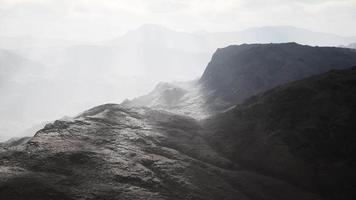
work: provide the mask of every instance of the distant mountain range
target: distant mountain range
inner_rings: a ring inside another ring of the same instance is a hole
[[[111,41],[105,42],[105,44],[112,45],[116,45],[144,43],[148,43],[155,44],[159,46],[164,46],[175,49],[187,49],[187,51],[198,52],[215,51],[216,48],[227,46],[232,44],[255,43],[283,43],[294,42],[307,45],[328,46],[332,46],[347,45],[356,41],[356,36],[352,37],[345,37],[332,34],[316,32],[301,28],[289,26],[275,26],[255,27],[240,31],[222,32],[211,32],[189,33],[175,31],[159,25],[151,25],[144,25],[135,30],[130,31],[126,34]]]
[[[350,200],[355,198],[355,139],[353,132],[356,121],[356,69],[351,65],[356,65],[356,50],[344,48],[311,47],[292,43],[280,44],[258,44],[231,46],[217,50],[200,80],[191,82],[161,83],[149,94],[121,104],[104,104],[85,111],[75,117],[58,120],[48,124],[30,139],[14,140],[0,146],[0,198],[18,200],[22,199],[33,200],[52,199],[57,200],[90,199],[207,199],[286,200],[341,199]]]

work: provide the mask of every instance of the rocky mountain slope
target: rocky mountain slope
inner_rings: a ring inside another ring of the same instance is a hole
[[[354,129],[355,120],[356,68],[347,70],[337,70],[281,86],[250,98],[233,109],[201,121],[188,117],[148,108],[129,108],[115,104],[102,105],[91,109],[72,119],[60,120],[48,124],[26,143],[0,148],[0,199],[62,199],[227,199],[249,199],[253,200],[282,199],[354,199],[355,176],[354,167],[355,138],[352,134]]]
[[[352,199],[356,197],[355,188],[356,184],[355,157],[355,150],[356,138],[354,134],[356,119],[356,67],[348,70],[333,70],[327,73],[284,85],[252,97],[232,110],[205,120],[203,124],[208,129],[206,138],[218,153],[227,157],[243,166],[260,172],[264,174],[274,176],[308,189],[322,195],[328,199]]]
[[[55,199],[61,200],[72,199],[193,199],[311,199],[319,199],[318,195],[306,191],[281,180],[241,168],[238,164],[233,162],[217,153],[205,140],[202,135],[204,129],[194,119],[161,111],[157,111],[146,108],[124,108],[119,105],[110,104],[97,107],[87,111],[72,120],[58,121],[48,125],[40,131],[27,143],[19,147],[6,149],[0,153],[0,199],[24,199],[28,200]]]
[[[314,47],[301,45],[294,43],[283,43],[279,44],[247,44],[227,47],[216,51],[202,76],[199,81],[187,83],[163,83],[159,85],[149,94],[124,102],[124,105],[131,106],[146,106],[158,109],[162,109],[181,114],[185,114],[200,119],[227,109],[232,106],[242,102],[247,98],[253,95],[267,90],[290,81],[298,80],[309,76],[322,73],[332,69],[343,69],[356,65],[356,51],[351,49],[328,47]],[[175,101],[169,101],[171,97]]]

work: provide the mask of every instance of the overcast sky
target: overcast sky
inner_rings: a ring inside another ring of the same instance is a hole
[[[356,0],[0,0],[0,35],[32,35],[56,38],[98,40],[115,37],[129,30],[147,23],[163,25],[173,29],[184,31],[225,31],[240,30],[255,26],[288,25],[305,28],[316,31],[332,33],[347,36],[356,35]]]

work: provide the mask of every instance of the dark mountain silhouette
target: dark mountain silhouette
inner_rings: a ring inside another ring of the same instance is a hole
[[[259,44],[232,46],[217,50],[201,78],[200,81],[203,86],[209,90],[215,91],[211,98],[220,98],[225,102],[240,103],[248,97],[276,86],[287,82],[304,78],[308,76],[322,73],[332,69],[342,69],[350,67],[356,64],[356,51],[342,48],[326,47],[313,47],[301,45],[294,43],[286,43],[282,44]]]
[[[225,156],[247,168],[254,169],[264,174],[280,178],[320,194],[328,199],[354,199],[356,194],[354,188],[356,184],[355,159],[355,150],[356,138],[354,134],[356,119],[356,67],[346,70],[333,70],[327,73],[315,76],[278,87],[261,94],[252,97],[228,112],[204,120],[204,126],[208,130],[206,137],[210,143],[220,154]]]
[[[171,83],[161,84],[155,88],[152,92],[147,95],[125,102],[125,105],[136,106],[147,106],[158,109],[162,109],[182,114],[186,114],[196,118],[203,118],[207,116],[226,109],[232,106],[242,102],[247,98],[253,95],[267,90],[281,84],[300,79],[313,75],[322,73],[332,69],[344,69],[356,65],[356,51],[350,49],[330,47],[314,47],[301,45],[294,43],[282,43],[280,44],[247,44],[231,46],[217,50],[213,56],[205,71],[199,81],[187,83]],[[166,98],[168,94],[172,95],[176,92],[179,92],[179,98],[175,98],[174,102],[161,101]]]

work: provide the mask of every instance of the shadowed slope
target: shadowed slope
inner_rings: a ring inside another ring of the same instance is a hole
[[[242,104],[227,112],[203,121],[207,130],[206,137],[217,151],[245,167],[289,181],[323,195],[329,199],[355,199],[355,177],[356,139],[354,132],[356,121],[356,68],[346,70],[333,70],[327,73],[284,85],[250,98]]]

